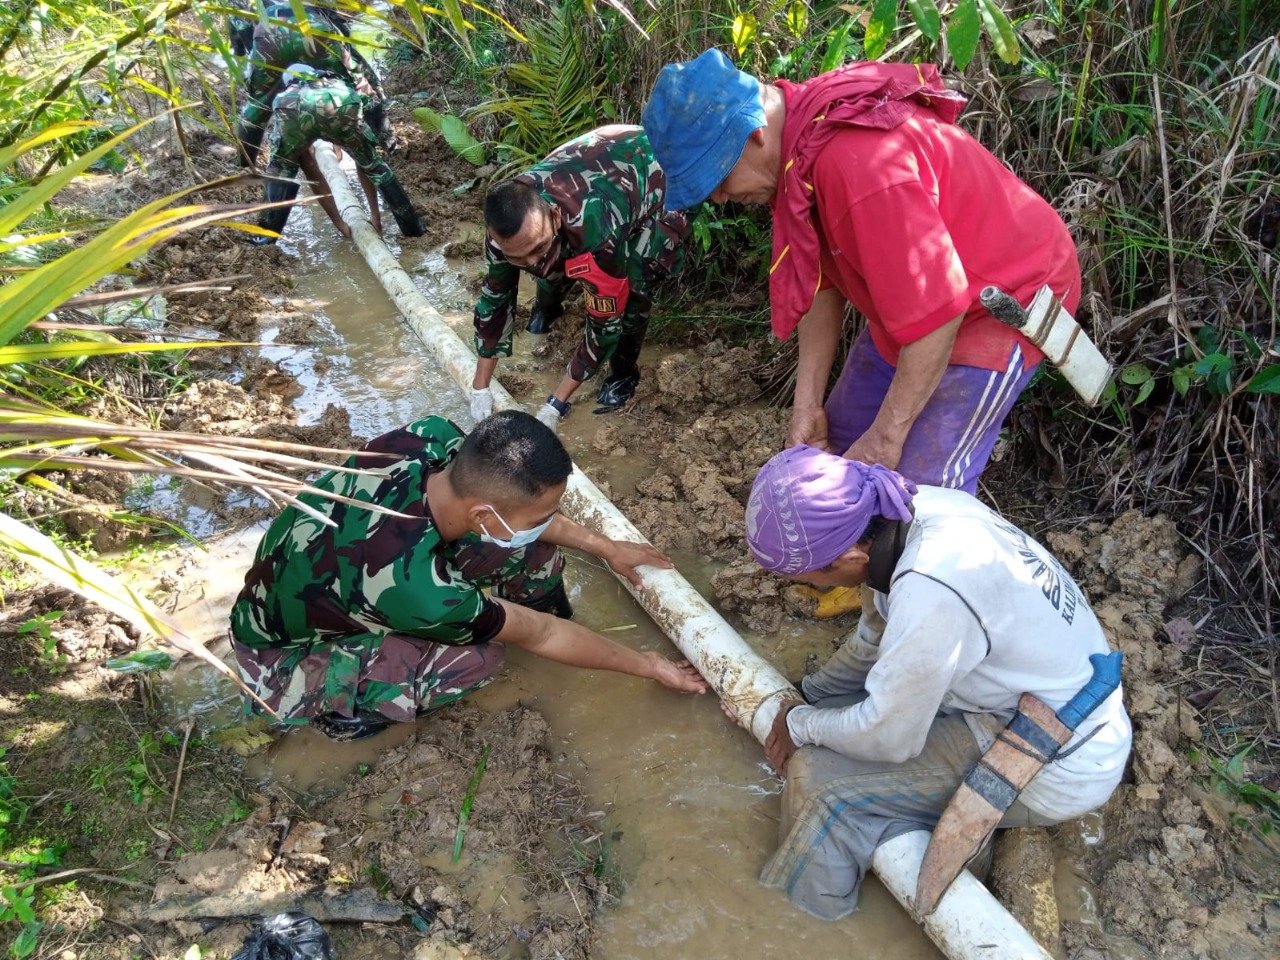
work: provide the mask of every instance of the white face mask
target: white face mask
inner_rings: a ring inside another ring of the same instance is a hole
[[[527,546],[536,541],[549,526],[554,518],[554,514],[541,524],[527,530],[517,531],[512,528],[492,505],[485,505],[506,529],[511,536],[506,541],[490,535],[482,522],[480,540],[507,549],[515,549]]]

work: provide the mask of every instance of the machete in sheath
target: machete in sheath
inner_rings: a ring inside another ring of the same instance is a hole
[[[915,905],[918,916],[929,916],[955,878],[986,841],[1022,790],[1046,764],[1053,761],[1079,724],[1119,686],[1122,654],[1092,654],[1093,677],[1057,714],[1031,693],[1022,694],[1014,717],[962,783],[938,821],[925,852],[917,882]]]

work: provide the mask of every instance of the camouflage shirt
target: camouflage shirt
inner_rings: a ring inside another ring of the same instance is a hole
[[[475,644],[492,640],[505,625],[505,612],[456,569],[437,529],[427,501],[427,478],[450,462],[465,437],[460,428],[442,417],[428,417],[374,441],[365,450],[394,453],[403,458],[389,463],[378,457],[353,457],[346,465],[366,468],[362,475],[331,470],[318,479],[313,486],[410,515],[402,518],[304,493],[299,499],[337,524],[332,527],[294,507],[289,507],[271,524],[258,549],[230,618],[234,638],[248,647],[269,648],[315,643],[358,634],[401,634],[446,644]]]
[[[510,356],[520,269],[554,284],[565,284],[565,261],[581,254],[591,252],[600,268],[611,276],[628,279],[637,296],[636,307],[647,303],[646,290],[659,275],[678,271],[681,244],[688,231],[683,214],[664,211],[665,175],[658,165],[642,127],[614,126],[592,131],[566,143],[514,179],[528,183],[561,212],[561,226],[549,256],[536,266],[519,268],[507,261],[493,240],[485,242],[487,273],[475,311],[476,349],[479,357]]]

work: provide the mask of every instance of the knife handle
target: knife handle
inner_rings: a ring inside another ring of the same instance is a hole
[[[1057,713],[1057,717],[1068,729],[1075,730],[1083,720],[1118,688],[1121,678],[1122,653],[1117,650],[1108,654],[1092,654],[1089,659],[1093,667],[1093,675],[1086,685],[1066,704]]]

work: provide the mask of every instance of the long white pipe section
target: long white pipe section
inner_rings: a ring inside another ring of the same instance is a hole
[[[623,578],[619,580],[723,699],[730,704],[761,744],[770,731],[781,698],[794,690],[786,679],[749,647],[733,629],[677,571],[645,567],[639,590]],[[436,360],[466,395],[470,394],[476,356],[421,293],[375,231],[330,146],[318,141],[314,153],[343,220],[350,226],[355,243],[395,305]],[[928,935],[952,960],[1052,960],[1049,955],[967,870],[960,875],[931,915],[920,919]],[[645,538],[576,466],[561,507],[565,515],[614,539],[645,542]],[[916,830],[879,846],[872,867],[902,905],[914,915],[914,893],[928,834]],[[492,386],[496,409],[521,407],[495,380]]]

